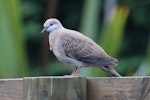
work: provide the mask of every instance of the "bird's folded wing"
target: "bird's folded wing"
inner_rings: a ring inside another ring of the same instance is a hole
[[[62,44],[64,50],[67,56],[74,59],[78,60],[91,65],[100,66],[106,66],[110,61],[111,63],[111,58],[106,54],[104,50],[95,43],[95,42],[88,38],[83,36],[84,35],[79,36],[81,35],[69,34],[63,34],[62,36],[61,34],[60,40]]]

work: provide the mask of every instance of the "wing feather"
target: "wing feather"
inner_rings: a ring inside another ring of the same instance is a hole
[[[100,66],[107,66],[109,65],[113,66],[117,64],[113,62],[115,61],[116,62],[114,59],[107,55],[105,51],[93,41],[87,37],[82,35],[83,34],[77,33],[73,34],[65,34],[61,35],[61,36],[60,40],[63,46],[65,52],[67,56],[72,58],[83,62],[89,65]]]

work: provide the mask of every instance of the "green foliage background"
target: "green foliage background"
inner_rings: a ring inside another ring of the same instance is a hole
[[[110,9],[109,15],[106,22],[104,17],[106,2],[108,0],[44,0],[0,0],[0,78],[17,77],[31,76],[52,75],[62,75],[69,74],[73,71],[73,67],[60,63],[56,58],[49,50],[47,38],[47,35],[41,35],[42,26],[44,22],[47,18],[54,17],[59,19],[65,27],[79,31],[91,38],[101,46],[102,46],[107,53],[112,56],[119,60],[119,64],[116,68],[118,72],[125,76],[140,75],[150,75],[150,27],[150,12],[149,14],[150,6],[150,1],[148,0],[141,1],[133,0],[112,0],[108,3],[114,2],[115,6]],[[80,71],[81,74],[85,76],[109,76],[105,73],[97,68],[85,68]]]
[[[20,8],[19,5],[19,1],[17,0],[12,1],[10,0],[1,0],[0,3],[0,39],[0,77],[21,77],[25,76],[29,72],[28,67],[27,59],[26,58],[25,47],[24,40],[22,32],[23,32],[22,29],[23,28],[22,26],[20,12],[18,8]]]

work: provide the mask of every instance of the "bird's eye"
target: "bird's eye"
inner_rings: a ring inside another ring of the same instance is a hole
[[[51,27],[53,24],[50,24]]]

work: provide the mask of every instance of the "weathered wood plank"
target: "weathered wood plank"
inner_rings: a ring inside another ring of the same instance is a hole
[[[29,77],[22,79],[0,79],[0,100],[23,100],[23,96],[25,100],[87,100],[137,100],[150,100],[150,77],[124,77],[118,78],[106,77],[102,78],[98,77],[97,78],[91,77],[93,78],[76,77],[68,77],[70,76],[65,77],[61,76],[63,77]]]
[[[91,77],[93,78],[87,78],[87,85],[88,83],[87,92],[88,100],[150,100],[150,77],[130,77],[112,78],[113,77],[107,78],[95,78]]]
[[[0,100],[22,100],[23,96],[23,82],[21,78],[19,79],[0,79]]]
[[[64,77],[28,77],[24,78],[24,100],[87,100],[86,91],[87,93],[86,89],[87,87],[86,82],[86,78],[82,77],[74,77],[66,76]]]
[[[32,77],[28,78],[30,77],[27,77],[23,78],[23,96],[22,100],[23,100],[24,97],[24,100],[38,100],[38,92],[37,94],[38,88],[37,89],[38,86],[37,77]]]

